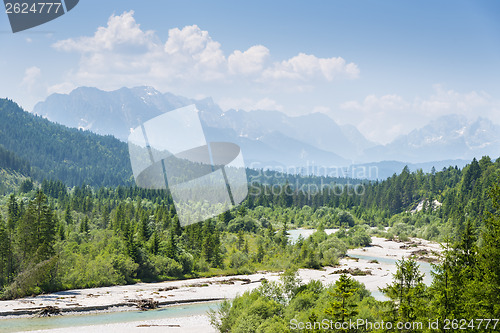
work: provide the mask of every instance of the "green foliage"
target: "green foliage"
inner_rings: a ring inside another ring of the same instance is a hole
[[[11,171],[15,171],[20,173],[26,176],[30,176],[31,167],[29,163],[18,156],[14,153],[5,149],[0,143],[0,168],[7,169]]]
[[[58,257],[52,257],[52,258],[39,262],[34,265],[29,267],[19,274],[9,286],[2,292],[2,298],[17,298],[39,293],[60,290],[60,285],[57,279],[58,261]]]
[[[15,189],[17,194],[0,197],[0,292],[2,297],[9,298],[58,290],[212,275],[250,273],[260,270],[286,271],[279,282],[264,282],[259,288],[236,299],[215,313],[212,324],[221,332],[268,332],[289,330],[291,320],[311,321],[330,319],[408,320],[425,321],[435,318],[499,317],[500,271],[500,251],[497,243],[500,236],[498,175],[500,162],[482,158],[464,169],[450,168],[430,174],[404,172],[383,182],[366,184],[366,196],[320,193],[303,196],[293,188],[295,184],[283,182],[292,195],[287,197],[262,194],[248,199],[243,205],[216,218],[184,227],[180,227],[171,196],[165,191],[145,190],[134,187],[98,188],[83,184],[70,188],[59,180],[46,180],[32,184],[36,191],[19,191],[20,181]],[[304,285],[293,271],[298,267],[318,269],[326,265],[336,265],[349,248],[369,245],[373,233],[402,240],[415,236],[446,241],[448,247],[441,262],[437,264],[433,285],[427,290],[424,286],[415,261],[404,260],[398,264],[398,270],[393,283],[384,289],[389,299],[385,304],[375,301],[361,284],[344,275],[334,286],[324,286],[316,280]],[[310,237],[292,242],[288,233],[299,226],[318,228]],[[339,232],[328,235],[324,228],[339,227]],[[420,202],[423,210],[411,212]],[[390,227],[388,234],[383,227]]]
[[[128,154],[128,149],[126,144],[111,136],[100,136],[87,131],[72,129],[51,122],[47,120],[24,111],[16,104],[10,100],[0,99],[0,141],[3,146],[0,150],[0,167],[6,167],[31,176],[35,179],[40,181],[44,178],[60,180],[69,185],[80,185],[85,183],[97,186],[108,185],[115,185],[128,183],[132,175]]]
[[[9,281],[10,275],[12,272],[12,256],[13,256],[11,239],[9,233],[8,229],[0,215],[0,286],[4,285]]]
[[[325,310],[326,314],[336,321],[344,322],[355,317],[358,313],[356,309],[357,305],[354,299],[355,297],[355,293],[357,290],[355,287],[355,283],[353,279],[342,273],[339,278],[335,283],[334,291],[328,293],[333,299]]]
[[[386,320],[393,322],[395,328],[397,322],[414,322],[420,317],[424,311],[426,302],[426,287],[423,281],[423,275],[419,270],[419,266],[415,260],[403,258],[396,263],[397,270],[395,274],[393,283],[380,290],[390,299],[390,310],[386,315]]]
[[[47,203],[47,199],[43,192],[38,191],[35,198],[28,205],[26,211],[20,219],[17,228],[18,242],[22,252],[22,257],[24,261],[34,264],[47,259],[54,255],[55,229],[55,220]]]
[[[12,193],[18,191],[20,186],[27,178],[23,175],[15,171],[0,168],[0,195],[7,195]]]
[[[376,309],[377,303],[359,283],[345,276],[339,282],[332,286],[323,286],[321,282],[313,280],[304,285],[298,278],[295,271],[291,270],[282,274],[279,282],[265,282],[257,289],[237,297],[231,301],[225,301],[216,309],[209,312],[211,325],[219,332],[288,332],[295,331],[292,325],[295,322],[311,323],[311,329],[304,327],[306,332],[319,332],[323,330],[313,328],[314,322],[319,325],[322,320],[332,320],[329,314],[333,307],[337,310],[337,303],[342,305],[338,309],[344,309],[339,313],[349,313],[349,316],[355,320],[369,318],[373,320],[379,319],[376,315]],[[363,312],[362,316],[357,313]]]

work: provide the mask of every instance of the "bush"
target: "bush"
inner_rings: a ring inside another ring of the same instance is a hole
[[[196,271],[203,272],[208,272],[210,268],[210,264],[203,258],[201,258],[195,263],[194,268]]]
[[[136,271],[138,267],[138,264],[134,262],[131,258],[122,254],[118,254],[113,259],[113,268],[117,271],[119,275],[123,277],[127,283],[133,283],[134,281],[133,279],[135,275]]]
[[[194,259],[192,255],[186,252],[185,252],[181,254],[178,259],[179,262],[182,266],[182,273],[184,274],[188,274],[192,272],[193,271],[194,263]]]
[[[60,267],[65,271],[62,281],[66,288],[80,288],[99,287],[133,282],[132,278],[137,264],[131,262],[127,262],[127,258],[123,257],[113,257],[109,255],[100,255],[95,258],[91,259],[81,254],[74,254],[66,260]],[[128,280],[122,275],[120,275],[121,271],[127,274]],[[117,269],[121,269],[119,273]]]
[[[165,279],[168,277],[177,277],[182,276],[183,268],[181,264],[171,258],[160,256],[152,256],[151,259],[152,262],[157,271],[157,275],[161,277],[159,278]]]
[[[343,211],[338,215],[338,217],[339,225],[342,226],[348,227],[352,227],[355,225],[355,221],[353,217],[349,212]]]
[[[345,256],[347,250],[347,246],[344,241],[340,239],[335,236],[330,236],[328,239],[320,243],[318,247],[323,256],[324,265],[336,265],[338,262],[338,258]]]
[[[348,238],[347,240],[350,246],[359,247],[369,246],[371,242],[371,238],[366,229],[360,226],[355,228],[351,228],[348,233]]]
[[[290,332],[290,330],[287,324],[284,320],[284,319],[276,315],[271,318],[266,319],[257,329],[257,333],[271,333],[278,332],[285,333]]]
[[[57,267],[58,257],[52,257],[52,258],[41,262],[25,270],[16,277],[13,283],[6,288],[1,298],[8,299],[18,298],[30,295],[57,290],[60,287],[57,280]]]
[[[247,264],[249,259],[248,260],[248,256],[244,253],[239,251],[237,252],[235,252],[230,255],[230,267],[233,268],[237,269]]]
[[[229,222],[228,227],[228,231],[231,232],[235,233],[241,230],[249,232],[254,232],[258,229],[258,225],[256,221],[252,218],[247,216],[243,217],[239,216]]]

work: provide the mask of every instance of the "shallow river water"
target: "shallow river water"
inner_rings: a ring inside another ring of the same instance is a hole
[[[216,308],[219,302],[207,302],[185,305],[170,306],[155,310],[143,311],[107,312],[108,313],[66,315],[41,318],[32,318],[10,319],[0,320],[0,332],[5,333],[63,328],[83,326],[96,325],[141,321],[191,316],[196,315],[205,315],[210,308]]]

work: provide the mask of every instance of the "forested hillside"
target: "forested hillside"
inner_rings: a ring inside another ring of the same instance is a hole
[[[38,180],[47,179],[55,179],[63,181],[69,186],[85,184],[96,186],[115,186],[121,184],[129,184],[132,180],[132,173],[130,165],[127,145],[111,136],[99,136],[90,132],[67,128],[26,112],[15,103],[6,99],[0,99],[0,146],[0,163],[7,168],[13,168]]]
[[[12,152],[7,150],[0,143],[0,168],[18,172],[23,174],[29,176],[31,169],[30,163],[22,159]]]

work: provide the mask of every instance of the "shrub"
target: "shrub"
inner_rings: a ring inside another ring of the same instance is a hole
[[[249,259],[248,260],[248,256],[244,253],[239,251],[237,252],[235,252],[230,255],[230,267],[233,268],[237,269],[247,264]]]
[[[159,275],[161,279],[165,279],[168,277],[177,277],[182,275],[183,269],[182,265],[173,259],[171,258],[160,256],[152,256],[151,260],[153,264],[157,271],[157,275]]]

